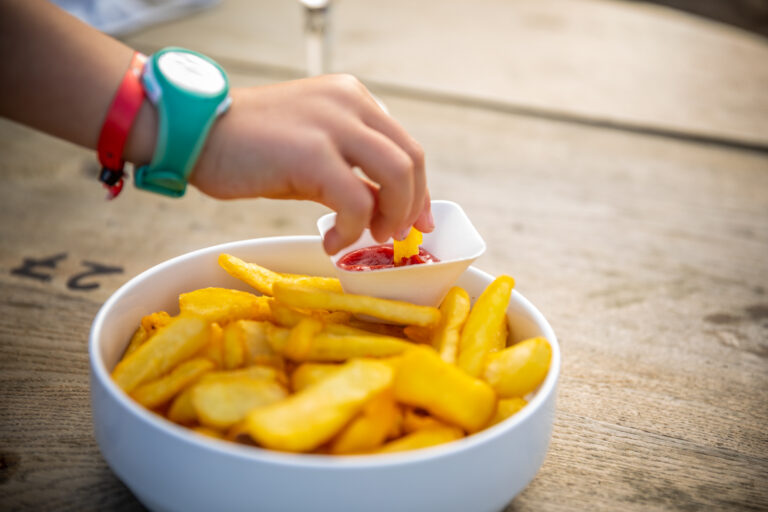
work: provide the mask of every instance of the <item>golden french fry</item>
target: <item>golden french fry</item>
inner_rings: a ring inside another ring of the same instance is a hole
[[[352,421],[335,437],[330,446],[330,454],[348,454],[370,452],[383,444],[398,418],[398,408],[389,389],[366,404],[359,416]]]
[[[221,254],[218,259],[220,266],[232,276],[248,284],[263,294],[273,296],[272,288],[274,283],[283,280],[305,284],[312,287],[338,291],[342,290],[339,279],[291,274],[280,274],[253,263],[248,263],[234,256],[227,254]]]
[[[206,321],[202,318],[190,315],[179,315],[171,320],[169,324],[159,329],[156,334],[131,354],[120,361],[113,371],[112,376],[118,386],[128,393],[132,392],[139,385],[157,378],[167,372],[181,362],[192,357],[209,342],[210,330]]]
[[[497,350],[501,350],[504,346],[498,346],[500,339],[498,331],[503,328],[506,321],[506,313],[515,279],[509,276],[503,275],[498,277],[483,291],[472,308],[463,327],[459,343],[458,366],[475,378],[482,374],[486,355]]]
[[[413,345],[403,340],[386,336],[367,333],[363,335],[357,334],[337,334],[323,330],[314,336],[308,351],[301,358],[293,359],[298,362],[312,361],[317,362],[337,362],[360,357],[386,357],[398,355]],[[271,326],[268,330],[268,336],[270,343],[274,350],[289,357],[286,351],[291,335],[291,330],[275,326]]]
[[[427,410],[433,415],[453,425],[458,426],[471,433],[479,430],[487,424],[493,414],[496,403],[496,396],[492,388],[484,381],[471,377],[457,367],[443,361],[432,349],[421,346],[415,346],[401,356],[397,369],[394,386],[395,397],[400,402]]]
[[[439,321],[440,313],[438,309],[433,307],[415,305],[407,302],[322,290],[294,283],[278,282],[273,285],[274,296],[283,303],[292,307],[298,308],[321,309],[335,311],[345,311],[356,314],[363,314],[404,325],[434,326]]]
[[[456,364],[460,338],[462,329],[470,312],[470,298],[466,291],[459,287],[452,287],[447,294],[440,307],[441,315],[441,321],[434,333],[432,340],[432,345],[438,352],[443,360],[448,363]]]
[[[253,410],[247,417],[247,429],[252,438],[262,446],[278,450],[300,452],[313,450],[329,440],[347,424],[363,407],[370,399],[391,386],[394,372],[389,365],[372,360],[359,359],[346,363],[334,374],[279,402]]]
[[[541,336],[525,340],[500,351],[488,355],[483,377],[502,398],[515,397],[521,397],[535,390],[544,380],[548,372],[551,359],[551,348],[547,340]]]
[[[268,305],[272,298],[261,296],[257,296],[251,293],[232,289],[209,287],[179,295],[179,305],[181,312],[191,313],[204,318],[210,322],[217,322],[223,324],[241,319],[266,320],[271,319],[271,311]]]
[[[201,376],[200,383],[212,380],[219,381],[224,381],[228,379],[236,379],[245,378],[267,380],[272,380],[284,386],[288,385],[288,379],[285,373],[281,370],[270,366],[260,365],[253,365],[235,370],[213,371]]]
[[[170,323],[172,317],[168,313],[164,311],[160,311],[144,316],[141,320],[141,324],[147,331],[150,335],[160,328]]]
[[[341,365],[328,363],[303,363],[291,373],[291,388],[294,392],[298,392],[319,381],[333,374],[341,368]]]
[[[239,368],[245,363],[246,357],[246,351],[241,329],[237,323],[228,323],[224,329],[223,336],[223,367],[228,370]]]
[[[464,435],[460,428],[444,426],[417,430],[398,439],[391,441],[375,452],[378,453],[391,453],[419,449],[437,445],[453,441],[462,438]]]
[[[412,325],[403,328],[403,335],[415,343],[430,345],[432,344],[432,340],[435,329]],[[441,323],[443,321],[441,315]]]
[[[169,420],[182,425],[189,425],[197,422],[197,415],[192,400],[192,392],[193,386],[186,388],[173,399],[166,415]]]
[[[157,329],[166,325],[170,322],[171,317],[166,311],[159,311],[143,317],[139,326],[132,337],[124,353],[123,358],[136,350],[141,345],[145,342],[155,333]]]
[[[290,359],[296,361],[306,360],[307,356],[311,353],[315,337],[323,328],[323,323],[315,318],[308,317],[303,319],[294,327],[290,331],[288,341],[283,350],[284,355]]]
[[[407,434],[424,429],[450,426],[432,416],[411,407],[407,407],[403,413],[402,424],[401,426],[403,431]]]
[[[202,348],[198,354],[200,357],[204,357],[215,363],[218,368],[223,367],[224,361],[223,334],[223,329],[218,323],[214,322],[210,324],[210,338],[208,343]]]
[[[137,387],[131,394],[136,401],[148,408],[155,408],[171,400],[174,396],[201,376],[215,367],[214,363],[207,359],[203,358],[196,358],[181,363],[168,374],[160,378]]]
[[[405,327],[401,325],[396,325],[362,320],[347,313],[349,316],[348,320],[344,321],[342,324],[346,327],[350,327],[370,333],[372,333],[400,338],[406,337],[405,332],[404,334]],[[416,326],[407,326],[411,328]]]
[[[203,426],[196,426],[191,429],[195,432],[202,435],[216,439],[225,439],[224,434],[219,431],[215,429]]]
[[[225,378],[208,378],[195,385],[192,392],[192,402],[200,423],[206,426],[221,429],[227,429],[242,420],[252,410],[283,400],[288,394],[284,387],[273,380],[263,379],[256,379],[245,376],[230,377]]]
[[[141,325],[139,325],[132,336],[128,346],[124,352],[123,357],[128,356],[141,346],[149,337],[148,331]]]
[[[234,323],[232,329],[237,329],[241,338],[244,349],[245,361],[246,365],[254,364],[271,366],[282,370],[284,367],[284,361],[282,356],[273,350],[268,340],[267,333],[268,327],[270,323],[262,321],[241,320]]]
[[[393,245],[393,257],[395,266],[399,266],[403,264],[403,260],[419,254],[419,245],[423,242],[423,237],[421,232],[412,226],[407,236],[403,241],[394,240]]]
[[[514,398],[499,399],[497,405],[496,411],[490,423],[490,426],[496,424],[514,415],[529,403],[524,399],[520,397],[512,397]]]

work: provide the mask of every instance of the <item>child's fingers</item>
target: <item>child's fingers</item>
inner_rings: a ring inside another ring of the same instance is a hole
[[[326,169],[317,169],[318,173],[324,178],[319,186],[319,196],[316,200],[332,209],[337,213],[335,226],[324,236],[324,249],[329,254],[333,254],[356,241],[364,230],[369,225],[375,202],[374,195],[368,185],[356,175],[348,165],[339,159],[338,161],[327,165]]]
[[[406,221],[404,225],[397,227],[401,231],[410,227],[417,219],[422,211],[425,198],[427,193],[424,152],[420,144],[392,117],[381,109],[373,100],[371,105],[362,113],[363,122],[373,129],[381,133],[391,140],[407,153],[413,163],[414,193]]]
[[[415,186],[414,164],[409,156],[399,146],[379,132],[361,124],[358,128],[352,130],[343,137],[341,150],[344,157],[351,163],[360,167],[367,176],[379,185],[377,206],[370,226],[373,237],[381,242],[402,230],[404,226],[408,226]]]
[[[426,233],[433,232],[435,225],[431,210],[431,201],[428,189],[427,189],[423,207],[414,225],[418,230]]]

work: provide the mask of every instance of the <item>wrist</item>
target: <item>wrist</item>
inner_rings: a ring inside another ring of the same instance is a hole
[[[156,109],[146,97],[143,101],[138,114],[136,120],[127,140],[125,150],[125,160],[134,164],[135,166],[144,165],[150,162],[154,153],[157,138],[158,126],[158,117]]]

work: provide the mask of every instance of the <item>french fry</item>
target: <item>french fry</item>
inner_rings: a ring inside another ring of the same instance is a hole
[[[248,413],[256,408],[261,407],[283,400],[288,394],[284,387],[273,380],[263,379],[256,379],[245,376],[228,376],[224,378],[209,378],[195,385],[192,392],[192,401],[197,417],[202,425],[219,429],[226,429],[243,420]]]
[[[413,342],[427,345],[431,345],[435,329],[434,329],[412,325],[403,327],[403,335]],[[441,314],[441,324],[443,319]]]
[[[396,325],[362,320],[347,313],[349,316],[348,320],[342,323],[346,327],[350,327],[371,333],[400,338],[407,337],[404,333],[405,328],[401,325]],[[414,326],[406,326],[409,327],[416,327]]]
[[[440,313],[438,309],[433,307],[415,305],[407,302],[322,290],[299,284],[283,282],[278,282],[273,285],[273,296],[285,304],[297,308],[320,309],[335,311],[345,311],[355,314],[362,314],[403,325],[433,326],[439,321]]]
[[[180,391],[196,380],[205,373],[211,370],[215,367],[214,363],[207,359],[203,358],[196,358],[181,363],[168,374],[160,378],[137,387],[131,394],[136,401],[148,408],[155,408],[168,402]]]
[[[349,454],[369,452],[377,448],[383,444],[398,418],[398,409],[390,389],[368,402],[358,417],[349,423],[334,439],[329,448],[331,454]]]
[[[343,366],[337,364],[321,363],[303,363],[291,373],[291,388],[294,392],[298,392],[333,374]]]
[[[343,324],[348,323],[351,317],[349,313],[341,311],[330,312],[319,310],[310,310],[300,311],[285,305],[277,301],[273,301],[270,305],[274,322],[284,327],[293,327],[299,323],[302,319],[310,317],[315,318],[321,321],[325,324]]]
[[[548,372],[552,353],[551,348],[547,340],[541,336],[525,340],[498,352],[488,355],[483,377],[502,398],[521,397],[535,390],[542,383]]]
[[[188,387],[176,396],[171,403],[166,415],[169,420],[182,425],[190,425],[197,422],[197,416],[192,399],[192,391],[193,387]]]
[[[160,311],[144,316],[141,320],[141,326],[151,335],[160,328],[170,323],[172,317],[166,311]]]
[[[398,439],[391,441],[375,452],[377,453],[391,453],[419,449],[454,441],[465,436],[460,428],[446,426],[444,427],[439,427],[417,430]]]
[[[484,381],[471,377],[455,366],[444,362],[432,349],[420,346],[415,346],[402,355],[397,368],[394,386],[395,397],[400,402],[427,410],[430,414],[453,425],[458,426],[470,433],[478,431],[488,423],[494,411],[496,403],[496,396],[492,388]]]
[[[308,317],[303,319],[295,326],[291,329],[288,340],[283,349],[285,356],[292,360],[297,361],[306,360],[307,356],[311,353],[315,337],[323,328],[322,322],[312,317]]]
[[[455,286],[450,289],[440,306],[441,320],[433,335],[432,345],[438,352],[443,360],[448,363],[455,364],[457,357],[461,332],[470,312],[470,298],[465,290]]]
[[[338,372],[277,403],[256,409],[249,413],[246,420],[247,430],[253,439],[262,446],[277,450],[298,452],[311,451],[328,441],[346,425],[364,406],[370,399],[391,386],[394,372],[389,365],[372,360],[359,359],[345,363]]]
[[[248,263],[234,256],[227,254],[221,254],[218,259],[219,265],[232,276],[248,284],[264,295],[273,296],[273,284],[282,280],[299,283],[316,288],[327,289],[341,292],[342,289],[338,279],[291,274],[280,274],[253,263]]]
[[[190,315],[179,315],[171,320],[169,324],[158,330],[156,334],[131,354],[120,361],[113,370],[112,377],[115,381],[125,392],[129,393],[142,384],[157,378],[167,372],[181,362],[195,355],[201,348],[207,344],[210,336],[210,330],[206,321],[202,318]]]
[[[393,245],[393,258],[395,266],[399,266],[404,264],[403,260],[419,254],[419,245],[423,242],[423,237],[421,232],[412,226],[409,232],[405,239],[401,241],[394,240]]]
[[[512,397],[514,398],[500,399],[498,401],[496,411],[489,425],[494,425],[514,415],[527,405],[527,401],[520,397]]]
[[[282,356],[273,350],[268,340],[267,333],[267,329],[268,323],[262,322],[240,321],[238,324],[242,331],[247,360],[250,364],[254,364],[271,366],[278,369],[284,369],[284,361]]]
[[[228,370],[239,368],[245,363],[246,357],[246,350],[240,326],[236,323],[228,323],[224,329],[223,336],[223,367]]]
[[[215,429],[203,426],[196,426],[191,429],[197,433],[204,436],[216,439],[225,439],[225,436],[219,431]]]
[[[155,333],[157,329],[166,325],[170,322],[171,317],[166,311],[159,311],[143,317],[139,326],[132,337],[124,353],[123,358],[136,350],[141,345],[145,342]]]
[[[149,334],[147,330],[140,324],[134,332],[128,345],[123,355],[125,357],[131,354],[137,349],[149,338]]]
[[[424,414],[418,410],[411,407],[406,407],[403,413],[402,424],[402,429],[406,434],[425,429],[450,426],[428,414]]]
[[[375,334],[336,334],[324,330],[314,335],[309,350],[297,358],[297,354],[289,355],[287,351],[292,330],[275,326],[271,326],[268,330],[268,338],[272,347],[275,351],[293,359],[298,362],[341,362],[352,358],[367,357],[385,357],[394,356],[402,353],[413,345],[404,340]]]
[[[515,280],[509,276],[504,275],[496,278],[481,294],[472,308],[464,325],[459,342],[458,366],[475,378],[482,374],[486,355],[497,350],[501,350],[504,346],[498,346],[500,340],[499,331],[506,322],[506,312]]]
[[[270,297],[258,296],[251,293],[232,289],[211,287],[196,290],[179,295],[179,305],[181,312],[191,313],[202,317],[211,322],[217,322],[223,324],[241,319],[266,320],[271,319],[271,311],[269,307]]]
[[[206,358],[215,363],[218,368],[223,367],[224,362],[223,329],[217,322],[212,322],[210,325],[210,337],[209,341],[200,351],[198,355]]]

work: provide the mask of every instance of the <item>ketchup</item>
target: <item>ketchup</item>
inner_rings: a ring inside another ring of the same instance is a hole
[[[352,251],[341,257],[337,262],[337,266],[344,270],[353,271],[364,271],[394,268],[394,253],[393,244],[382,244],[363,248]],[[439,259],[421,247],[419,247],[419,253],[410,257],[405,259],[401,265],[409,265],[439,262]]]

